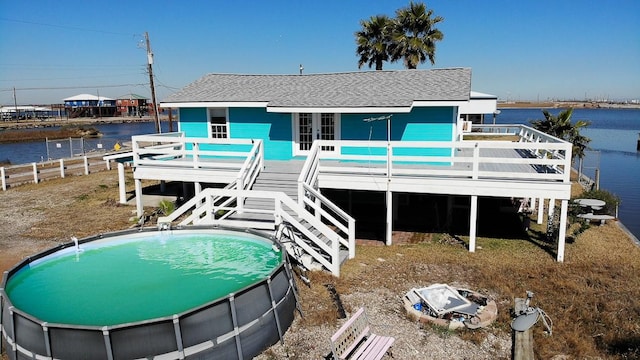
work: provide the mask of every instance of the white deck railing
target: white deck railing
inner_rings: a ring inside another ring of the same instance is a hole
[[[518,141],[491,140],[435,141],[333,141],[318,140],[314,143],[298,181],[317,189],[317,179],[320,173],[347,174],[365,174],[390,178],[399,177],[453,177],[473,179],[506,179],[538,181],[559,181],[568,183],[570,179],[571,157],[571,144],[525,126],[484,126],[492,132],[473,132],[481,138],[486,135],[513,135],[518,137]],[[321,147],[332,147],[338,150],[333,152],[321,152]],[[300,184],[299,194],[308,189]],[[390,147],[390,155],[386,150]]]
[[[158,219],[158,227],[168,226],[180,216],[190,209],[193,209],[192,213],[186,218],[180,222],[179,226],[188,224],[251,227],[259,227],[249,221],[236,219],[224,215],[235,213],[269,215],[273,216],[273,223],[276,229],[281,223],[286,222],[290,224],[310,241],[312,245],[295,236],[291,239],[307,253],[335,275],[339,277],[340,267],[340,260],[339,251],[342,240],[341,236],[285,194],[280,192],[207,188],[183,205],[169,216]],[[245,204],[242,208],[239,201],[218,203],[217,199],[226,198],[247,199],[251,198],[270,199],[274,200],[274,210],[248,208]],[[319,230],[326,239],[322,239],[313,232],[313,228]],[[302,221],[312,225],[312,229],[307,228]],[[292,217],[289,212],[297,215]]]
[[[318,146],[314,143],[305,163],[298,179],[298,202],[300,206],[305,207],[321,221],[326,221],[332,226],[339,230],[343,235],[340,239],[341,244],[348,249],[349,259],[355,258],[355,219],[348,214],[324,196],[318,191],[319,159],[321,147]]]
[[[240,139],[218,139],[185,137],[184,133],[175,132],[173,133],[133,136],[132,141],[133,165],[137,167],[146,166],[203,169],[241,169],[246,163],[248,158],[254,156],[256,146],[260,147],[259,151],[263,151],[261,147],[262,140]],[[264,162],[261,155],[260,163]]]

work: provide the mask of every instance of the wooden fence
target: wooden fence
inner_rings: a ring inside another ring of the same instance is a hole
[[[40,183],[41,181],[56,178],[63,178],[67,176],[87,175],[94,172],[110,169],[109,164],[103,160],[104,154],[95,155],[47,161],[27,164],[0,167],[0,175],[2,188],[3,192],[10,188],[29,183]]]

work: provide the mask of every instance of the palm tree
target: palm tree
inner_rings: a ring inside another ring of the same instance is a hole
[[[390,40],[390,29],[393,21],[385,15],[371,16],[369,21],[362,20],[360,23],[363,28],[355,33],[357,46],[356,52],[360,58],[358,64],[359,69],[366,64],[370,68],[375,64],[376,70],[382,70],[384,61],[388,61],[389,58],[388,47]]]
[[[440,16],[433,16],[433,10],[427,9],[424,3],[415,3],[411,1],[408,7],[397,10],[396,13],[395,25],[392,33],[390,50],[392,62],[400,59],[404,59],[405,67],[409,69],[416,69],[419,63],[424,63],[428,57],[431,64],[435,65],[435,58],[436,42],[443,39],[443,33],[434,26],[445,19]]]
[[[585,155],[584,151],[586,150],[591,139],[580,134],[580,130],[590,125],[590,121],[579,120],[574,123],[571,122],[571,117],[573,112],[573,108],[568,108],[555,116],[551,114],[546,110],[542,110],[545,118],[544,120],[534,120],[530,122],[535,129],[569,142],[573,144],[572,151],[572,159],[576,157],[580,159],[583,159]]]

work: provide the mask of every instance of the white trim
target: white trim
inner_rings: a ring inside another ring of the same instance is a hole
[[[269,106],[269,101],[243,102],[234,102],[230,101],[220,102],[186,102],[164,103],[158,104],[162,108],[179,108],[240,107],[253,107],[255,108],[262,107],[266,108],[267,112],[278,113],[303,113],[307,112],[316,113],[408,113],[412,111],[413,107],[436,107],[459,106],[464,104],[468,104],[468,101],[445,101],[413,101],[412,106],[388,106],[378,107],[374,106],[356,107],[321,107],[277,106]]]
[[[363,113],[370,113],[374,114],[381,113],[410,113],[413,107],[279,107],[267,106],[267,112],[278,113],[354,113],[358,114]]]
[[[230,102],[187,102],[165,103],[159,103],[161,108],[204,108],[241,107],[267,107],[268,102]]]
[[[207,115],[207,119],[206,117],[207,125],[207,135],[209,139],[213,138],[212,128],[211,117],[211,110],[214,109],[224,109],[225,113],[225,117],[226,137],[224,138],[220,138],[216,137],[216,139],[230,139],[231,137],[229,122],[229,108],[215,107],[209,107],[206,109]]]
[[[318,113],[311,113],[312,119],[312,138],[317,133],[321,125],[321,114],[334,114],[334,140],[341,140],[341,113],[324,112]],[[308,155],[309,151],[301,150],[299,148],[299,113],[292,113],[292,133],[293,139],[292,143],[294,156],[304,156]],[[322,150],[326,154],[334,153],[338,154],[338,146],[335,146],[333,151]],[[310,112],[301,112],[305,114]]]
[[[459,107],[469,103],[469,101],[467,100],[455,101],[449,101],[443,100],[441,101],[414,101],[412,107]]]

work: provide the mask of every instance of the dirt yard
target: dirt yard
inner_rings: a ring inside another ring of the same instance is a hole
[[[392,355],[397,359],[511,359],[511,332],[509,326],[514,297],[524,297],[526,289],[535,292],[533,304],[545,310],[554,322],[553,336],[546,336],[540,323],[534,328],[535,356],[540,359],[640,359],[640,250],[614,223],[603,226],[595,226],[570,239],[567,245],[565,263],[557,263],[553,254],[554,245],[540,240],[539,234],[544,227],[533,227],[527,237],[502,239],[478,238],[478,250],[471,254],[465,249],[464,236],[457,238],[441,234],[398,234],[406,239],[403,245],[384,246],[358,245],[355,258],[344,264],[340,279],[321,273],[310,273],[311,285],[299,284],[303,316],[297,315],[282,344],[277,344],[265,351],[258,359],[323,359],[330,353],[329,339],[345,320],[337,318],[337,308],[325,285],[330,284],[336,288],[348,316],[363,305],[376,333],[396,337]],[[0,270],[5,271],[29,255],[69,240],[73,236],[80,238],[98,233],[129,228],[134,222],[134,207],[118,205],[117,172],[113,169],[85,176],[76,176],[17,187],[0,193]],[[444,283],[468,287],[491,297],[498,304],[499,320],[487,329],[454,331],[422,325],[407,318],[400,299],[410,288],[426,286],[434,283]]]

